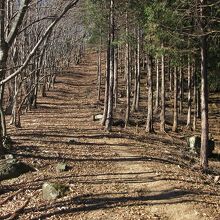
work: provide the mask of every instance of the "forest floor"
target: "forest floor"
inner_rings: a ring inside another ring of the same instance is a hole
[[[123,220],[132,219],[138,220],[151,219],[191,220],[220,219],[220,184],[213,180],[219,175],[217,171],[219,167],[219,145],[216,153],[217,157],[211,159],[210,165],[214,169],[208,174],[201,173],[198,168],[198,159],[186,152],[186,143],[183,132],[162,134],[156,129],[156,134],[146,134],[143,127],[130,127],[126,129],[115,127],[111,133],[105,132],[99,122],[92,121],[92,114],[101,113],[101,108],[96,101],[96,64],[93,55],[88,55],[84,63],[74,67],[57,78],[55,88],[47,93],[47,97],[39,99],[38,109],[32,111],[22,116],[22,129],[8,128],[15,143],[13,150],[19,159],[35,167],[37,171],[24,174],[18,178],[2,181],[0,185],[0,219],[12,219],[13,214],[16,210],[20,219],[92,219],[96,220],[101,219]],[[49,202],[42,199],[42,186],[45,181],[59,182],[70,186],[71,190],[65,197]],[[70,167],[69,171],[57,173],[55,169],[57,163],[65,161]],[[220,121],[218,116],[213,115],[215,124]]]

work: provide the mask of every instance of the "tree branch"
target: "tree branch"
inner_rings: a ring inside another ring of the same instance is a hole
[[[20,3],[20,5],[18,13],[16,17],[15,16],[15,21],[13,22],[12,27],[6,39],[6,41],[9,46],[12,45],[17,35],[19,29],[21,25],[25,14],[28,7],[28,3],[29,4],[31,0],[21,0]]]

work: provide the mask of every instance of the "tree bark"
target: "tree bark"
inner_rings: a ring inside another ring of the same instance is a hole
[[[140,30],[138,26],[138,37],[137,41],[138,39],[137,48],[137,86],[136,101],[135,110],[137,111],[139,110],[140,96],[140,77],[141,73],[140,70],[141,72],[140,59],[140,45],[141,47],[140,43],[141,45],[140,38]]]
[[[6,64],[8,56],[8,52],[9,50],[8,45],[5,40],[4,24],[5,20],[5,1],[1,1],[0,4],[0,80],[3,80],[5,76],[6,72]],[[5,115],[4,116],[3,105],[4,87],[4,85],[3,85],[1,86],[0,87],[0,120],[1,124],[0,131],[0,149],[1,149],[3,145],[2,140],[3,136],[7,135],[6,134]]]
[[[106,71],[105,88],[105,92],[104,107],[103,114],[102,125],[104,126],[106,122],[108,109],[108,104],[109,90],[109,86],[110,70],[110,38],[109,36],[108,43],[106,58]]]
[[[207,36],[203,35],[201,38],[201,89],[201,145],[200,160],[200,164],[203,170],[206,170],[208,167],[208,158],[207,154],[208,142],[209,127],[208,118],[208,80],[207,59]],[[204,0],[200,0],[201,5],[200,6],[200,13],[201,19],[200,17],[201,32],[204,34],[205,30],[205,11],[204,6],[206,5],[206,1]]]
[[[140,93],[140,31],[138,26],[136,33],[137,42],[137,46],[135,56],[135,79],[134,94],[132,106],[132,111],[138,111],[139,109]]]
[[[183,80],[183,71],[182,67],[179,67],[179,113],[182,114],[183,112],[183,98],[184,94],[183,83],[184,78]]]
[[[146,132],[149,133],[153,132],[153,94],[152,77],[152,59],[149,55],[147,60],[148,74],[147,82],[148,94],[148,110],[147,119],[146,128]]]
[[[177,67],[174,67],[174,75],[173,73],[174,81],[174,96],[173,103],[174,101],[173,110],[173,125],[172,130],[173,132],[177,132],[178,122],[178,97],[177,99],[178,95],[178,89],[177,84],[178,80]]]
[[[117,107],[118,99],[118,48],[117,46],[114,50],[114,104],[115,108]]]
[[[196,75],[195,64],[194,62],[193,71],[193,100],[194,106],[193,121],[193,128],[194,132],[196,130],[197,120],[197,84]]]
[[[165,70],[164,59],[164,55],[162,55],[161,60],[161,105],[160,122],[160,130],[161,132],[165,132]]]
[[[197,93],[197,118],[199,118],[200,120],[201,116],[201,95],[200,88],[198,88]]]
[[[98,91],[97,100],[100,101],[101,95],[101,73],[102,69],[101,64],[101,56],[102,48],[101,50],[102,44],[102,38],[100,35],[100,39],[98,53],[98,63],[97,68],[98,66],[97,71],[97,77]]]
[[[170,80],[169,84],[170,82],[169,87],[171,93],[173,90],[173,70],[171,66],[171,62],[169,57],[168,67],[169,75],[169,80]]]
[[[191,118],[192,104],[191,89],[192,86],[190,85],[192,84],[191,79],[191,67],[190,58],[188,55],[188,99],[187,103],[188,107],[187,114],[187,122],[186,127],[189,128],[191,127]]]
[[[156,114],[158,112],[159,104],[159,61],[160,60],[156,59],[156,92],[155,105],[155,109],[154,110]]]
[[[127,103],[126,109],[125,122],[125,128],[128,125],[130,117],[130,83],[131,85],[130,80],[131,79],[130,72],[129,55],[129,44],[128,39],[127,39],[125,47],[125,69],[126,81],[126,85],[127,101],[126,99]],[[126,12],[126,35],[128,38],[128,12]]]
[[[112,130],[113,114],[113,103],[114,95],[113,97],[114,81],[114,46],[113,44],[115,35],[114,30],[115,29],[114,24],[114,0],[111,0],[110,5],[110,55],[109,59],[110,57],[109,65],[110,63],[109,72],[109,88],[108,101],[108,105],[107,116],[106,121],[105,128],[107,131],[111,131]]]

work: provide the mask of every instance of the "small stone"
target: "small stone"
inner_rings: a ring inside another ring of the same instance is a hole
[[[215,176],[214,179],[214,183],[218,183],[220,180],[220,176]]]
[[[189,137],[187,141],[189,148],[190,152],[195,153],[199,153],[201,146],[201,139],[200,137],[195,135],[196,136]]]
[[[43,199],[46,200],[54,200],[58,198],[62,197],[69,191],[69,187],[66,186],[58,183],[55,183],[45,182],[42,187]]]
[[[14,159],[14,155],[10,154],[6,154],[5,157],[5,159]]]
[[[25,173],[32,171],[32,172],[36,170],[35,169],[27,164],[24,163],[12,158],[13,159],[6,159],[0,160],[0,181],[2,180],[15,178]]]
[[[195,136],[190,137],[187,139],[187,143],[189,148],[189,150],[191,153],[195,153],[199,155],[201,147],[201,139],[200,137],[195,135]],[[213,150],[214,152],[215,144],[214,140],[210,139],[208,141],[207,155],[211,157]],[[210,137],[211,139],[211,136]]]
[[[66,163],[58,163],[56,166],[56,171],[58,172],[62,172],[67,171],[68,167]]]
[[[102,114],[96,114],[98,115],[93,115],[92,118],[93,121],[97,121],[102,120],[103,116]]]

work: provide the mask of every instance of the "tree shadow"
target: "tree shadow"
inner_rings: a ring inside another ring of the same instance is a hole
[[[126,192],[119,193],[97,194],[95,195],[93,194],[77,196],[67,200],[63,201],[58,201],[52,204],[44,205],[37,207],[33,207],[25,209],[24,213],[32,212],[36,213],[42,212],[37,216],[32,218],[32,220],[37,219],[43,219],[57,215],[61,216],[61,215],[92,211],[97,210],[102,210],[116,208],[141,206],[166,205],[196,202],[201,202],[192,197],[197,194],[193,191],[185,190],[172,189],[168,191],[157,192],[150,195],[127,196],[130,195]],[[60,209],[61,206],[66,208]],[[200,201],[203,203],[205,201]],[[205,202],[208,204],[210,202]]]
[[[210,159],[214,160],[215,161],[220,161],[220,154],[218,153],[212,153],[212,156],[211,154]]]

